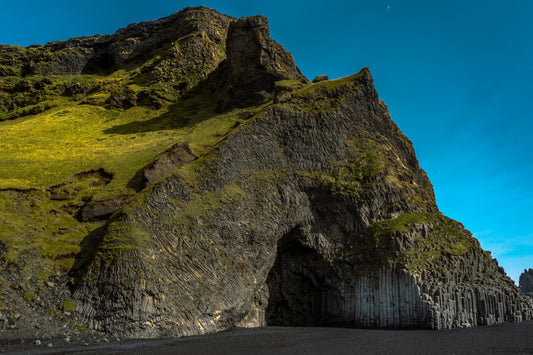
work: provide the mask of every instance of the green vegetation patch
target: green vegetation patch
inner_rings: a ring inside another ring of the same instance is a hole
[[[93,230],[98,225],[91,223],[80,224],[71,214],[66,206],[69,202],[58,200],[51,200],[48,192],[38,191],[0,191],[0,235],[7,248],[2,257],[2,261],[8,264],[17,264],[21,258],[28,256],[43,258],[34,261],[39,267],[32,271],[28,276],[34,278],[37,284],[41,284],[57,271],[66,272],[73,264],[76,256],[80,251],[79,244],[82,238]]]
[[[278,104],[276,105],[291,110],[312,113],[331,111],[337,110],[344,101],[348,94],[361,89],[362,85],[358,84],[358,80],[364,75],[364,71],[344,78],[315,83],[305,84],[299,81],[292,81],[284,80],[276,83],[278,90],[285,91],[291,91],[291,101]]]
[[[67,299],[61,303],[61,309],[66,312],[74,312],[75,310],[75,304],[73,300],[69,299]]]
[[[280,80],[275,83],[275,86],[278,91],[294,91],[302,89],[308,85],[310,84],[303,80]]]
[[[474,250],[483,253],[479,243],[469,231],[465,230],[462,224],[438,213],[416,213],[402,215],[396,218],[377,222],[370,226],[367,234],[359,245],[346,253],[343,257],[354,258],[363,265],[368,262],[367,258],[372,255],[374,265],[390,265],[399,264],[412,271],[421,271],[427,269],[439,269],[441,265],[440,261],[443,257],[451,255],[460,256],[465,252]],[[420,230],[416,232],[417,226],[422,229],[425,224],[427,234]]]
[[[377,176],[385,172],[385,154],[383,146],[377,142],[368,139],[349,142],[352,147],[352,156],[348,162],[332,162],[329,170],[323,172],[301,173],[302,176],[308,177],[314,179],[324,186],[328,187],[331,191],[338,194],[357,195],[367,190],[372,184]]]

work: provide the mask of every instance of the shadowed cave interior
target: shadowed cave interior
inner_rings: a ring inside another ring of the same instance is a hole
[[[331,301],[338,300],[338,290],[331,286],[337,277],[331,265],[327,264],[321,256],[314,250],[302,244],[299,228],[295,228],[285,235],[278,241],[277,258],[267,278],[267,284],[269,291],[269,299],[265,314],[266,324],[276,326],[314,326],[335,321],[328,310]]]

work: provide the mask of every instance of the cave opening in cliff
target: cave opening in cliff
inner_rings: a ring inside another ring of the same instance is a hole
[[[327,321],[328,300],[335,298],[332,294],[337,293],[328,280],[333,274],[332,269],[315,250],[303,245],[300,241],[300,234],[298,229],[294,229],[279,240],[276,260],[267,278],[267,285],[269,289],[269,299],[265,314],[266,325],[289,326],[309,326],[322,324]]]

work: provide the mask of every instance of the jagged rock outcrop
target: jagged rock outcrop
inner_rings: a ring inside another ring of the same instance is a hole
[[[108,218],[131,198],[131,196],[118,196],[111,199],[100,200],[94,201],[89,201],[83,206],[79,210],[75,216],[77,219],[83,222],[102,220],[104,220]]]
[[[230,92],[229,94],[233,101],[230,105],[241,107],[249,106],[257,103],[262,99],[269,98],[274,90],[276,81],[285,80],[300,80],[307,81],[295,64],[292,55],[285,51],[283,47],[270,38],[268,20],[262,16],[255,16],[237,20],[229,26],[227,41],[227,67],[225,72]]]
[[[524,271],[520,276],[519,282],[519,286],[521,290],[524,294],[528,296],[533,297],[533,269],[528,269],[530,270],[524,270]]]
[[[176,170],[139,193],[112,217],[95,241],[96,245],[73,294],[79,311],[92,328],[144,337],[193,335],[219,331],[233,326],[286,325],[311,325],[342,322],[360,326],[442,328],[498,323],[532,318],[533,306],[462,225],[443,216],[438,210],[431,184],[419,166],[412,145],[393,122],[376,92],[368,69],[344,79],[308,84],[299,79],[295,67],[278,75],[269,68],[283,68],[286,62],[277,63],[266,47],[264,19],[256,17],[237,21],[228,36],[228,59],[216,75],[245,78],[237,69],[240,65],[260,79],[257,88],[270,88],[271,79],[291,79],[276,88],[291,94],[259,111],[222,140],[215,150]]]

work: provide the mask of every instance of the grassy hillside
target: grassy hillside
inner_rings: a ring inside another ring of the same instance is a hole
[[[195,154],[201,156],[207,152],[243,120],[250,116],[249,110],[236,109],[220,114],[215,114],[216,99],[201,89],[185,98],[176,99],[179,92],[169,84],[158,85],[169,95],[162,108],[155,110],[146,106],[134,106],[127,109],[112,108],[109,103],[114,87],[124,86],[133,93],[148,90],[128,79],[128,73],[118,73],[109,77],[91,77],[88,91],[69,96],[61,94],[60,89],[38,90],[41,98],[53,104],[42,112],[0,122],[0,254],[4,267],[25,265],[25,259],[37,260],[27,269],[31,279],[38,279],[40,284],[57,271],[67,271],[73,264],[83,239],[103,222],[80,222],[74,217],[79,209],[88,202],[133,195],[137,189],[136,173],[176,142],[187,141]],[[54,88],[65,82],[78,86],[89,81],[86,76],[47,78],[48,86]],[[18,96],[29,95],[43,78],[24,79],[30,88]],[[96,172],[99,168],[112,178],[105,181]],[[20,78],[2,78],[3,82],[20,82]],[[105,81],[109,84],[102,86],[96,83]]]

